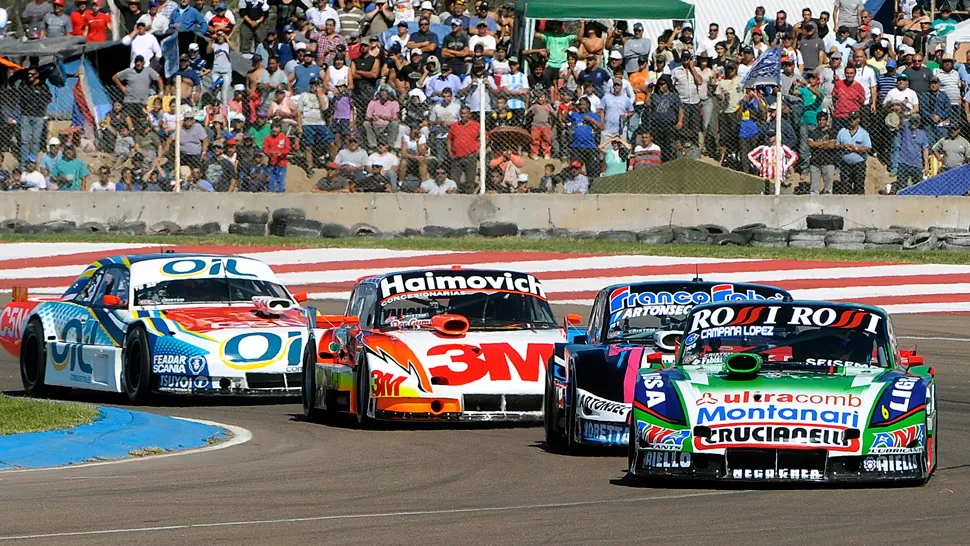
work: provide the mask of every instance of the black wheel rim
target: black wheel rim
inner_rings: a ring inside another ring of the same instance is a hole
[[[137,391],[141,382],[141,350],[140,343],[136,339],[129,347],[128,361],[126,377],[130,390],[133,392]]]

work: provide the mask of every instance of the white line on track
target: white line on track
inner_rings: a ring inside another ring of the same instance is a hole
[[[112,535],[163,531],[281,524],[362,519],[400,518],[443,515],[473,514],[544,509],[556,509],[611,504],[670,500],[727,495],[754,492],[751,490],[740,490],[736,491],[719,491],[673,495],[556,503],[524,505],[413,511],[351,514],[290,518],[187,524],[179,524],[134,528],[124,528],[69,532],[14,536],[0,536],[0,541],[38,539],[101,535]]]
[[[98,466],[114,465],[133,462],[152,460],[215,451],[243,444],[252,439],[252,433],[247,429],[240,427],[210,421],[179,417],[172,418],[205,424],[225,429],[232,433],[232,437],[227,441],[216,444],[193,449],[140,457],[132,457],[114,460],[52,467],[0,470],[0,476],[13,474],[74,469],[86,469]]]
[[[899,339],[906,339],[922,341],[938,341],[961,342],[970,342],[970,338],[951,337],[931,336],[906,336],[902,335],[896,337]]]

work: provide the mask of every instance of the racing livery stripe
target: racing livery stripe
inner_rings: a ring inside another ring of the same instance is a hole
[[[459,265],[465,268],[510,269],[534,274],[540,279],[550,302],[589,304],[602,286],[632,282],[680,280],[698,273],[707,280],[771,284],[790,291],[795,298],[857,302],[881,306],[894,313],[949,312],[970,312],[970,266],[960,265],[732,259],[635,255],[598,255],[539,252],[488,252],[408,251],[384,249],[259,247],[236,247],[220,245],[177,245],[166,247],[178,252],[225,254],[237,253],[267,262],[291,291],[308,291],[314,299],[345,299],[357,278],[402,270]],[[159,245],[28,243],[7,243],[0,246],[16,259],[0,261],[0,292],[22,285],[41,295],[62,293],[89,263],[119,254],[155,253]]]

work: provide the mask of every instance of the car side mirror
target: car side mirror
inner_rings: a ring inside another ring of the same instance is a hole
[[[903,358],[905,361],[905,365],[907,368],[915,366],[920,366],[924,365],[924,357],[921,355],[911,355]]]
[[[305,292],[301,292],[293,294],[293,297],[296,302],[302,303],[307,301],[308,299],[308,294]]]
[[[663,364],[663,352],[654,352],[647,355],[647,364]]]
[[[567,325],[576,325],[581,323],[582,319],[580,315],[571,313],[566,315],[566,321]]]
[[[342,326],[360,326],[360,320],[359,316],[344,316],[342,322]]]
[[[105,307],[118,307],[121,305],[121,301],[120,297],[112,295],[105,295],[102,299],[102,305]]]

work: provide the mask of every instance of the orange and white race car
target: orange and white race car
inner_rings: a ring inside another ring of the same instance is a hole
[[[411,420],[538,421],[542,419],[543,383],[547,363],[553,353],[553,344],[567,341],[566,329],[556,323],[539,281],[532,275],[509,271],[452,269],[401,272],[359,279],[352,292],[344,316],[330,319],[340,326],[314,330],[320,347],[316,364],[304,368],[303,401],[305,414],[316,421],[332,411],[354,414],[361,425],[371,420]]]

